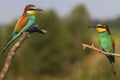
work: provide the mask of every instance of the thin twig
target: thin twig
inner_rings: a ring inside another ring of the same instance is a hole
[[[83,49],[89,48],[94,50],[98,52],[106,55],[110,55],[118,57],[120,57],[120,54],[112,53],[105,52],[95,47],[94,48],[94,44],[91,45],[83,44],[82,43]]]
[[[30,34],[28,32],[24,32],[21,37],[11,49],[9,53],[8,54],[7,58],[6,58],[4,66],[0,74],[0,80],[4,80],[5,77],[10,67],[12,61],[14,57],[15,53],[22,44],[28,37]]]

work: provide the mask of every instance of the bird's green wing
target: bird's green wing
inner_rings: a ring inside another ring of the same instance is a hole
[[[20,30],[19,34],[20,34],[28,30],[32,27],[33,24],[34,26],[35,20],[35,16],[33,15],[32,14],[29,18],[29,20],[27,24]]]
[[[3,54],[4,52],[11,43],[19,36],[25,31],[27,30],[34,24],[35,20],[35,16],[32,16],[28,17],[23,17],[19,19],[16,25],[12,34],[7,42],[4,47],[2,51]]]

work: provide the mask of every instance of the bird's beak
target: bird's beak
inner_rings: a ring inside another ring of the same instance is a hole
[[[39,11],[44,11],[44,10],[37,8],[34,10]]]
[[[96,28],[96,26],[92,25],[88,25],[89,28]]]

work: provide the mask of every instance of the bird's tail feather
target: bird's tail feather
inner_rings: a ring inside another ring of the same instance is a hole
[[[112,71],[116,77],[116,73],[115,64],[115,60],[114,56],[106,56],[108,59],[111,65],[112,69]]]
[[[19,35],[15,33],[12,33],[11,37],[10,37],[4,46],[3,50],[1,51],[0,55],[4,53],[5,51],[9,46]]]
[[[111,62],[112,70],[113,72],[116,77],[116,72],[115,65],[114,61],[112,64]]]

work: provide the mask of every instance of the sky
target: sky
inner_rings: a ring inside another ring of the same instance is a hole
[[[120,0],[113,0],[115,1],[111,0],[1,0],[0,3],[0,24],[4,24],[8,23],[7,24],[15,20],[16,19],[18,19],[21,15],[25,6],[29,4],[33,4],[40,8],[44,10],[54,9],[58,14],[58,15],[63,16],[64,16],[70,13],[76,6],[80,4],[84,4],[88,10],[88,13],[89,11],[91,17],[94,19],[107,19],[118,18],[116,17],[120,16]]]

